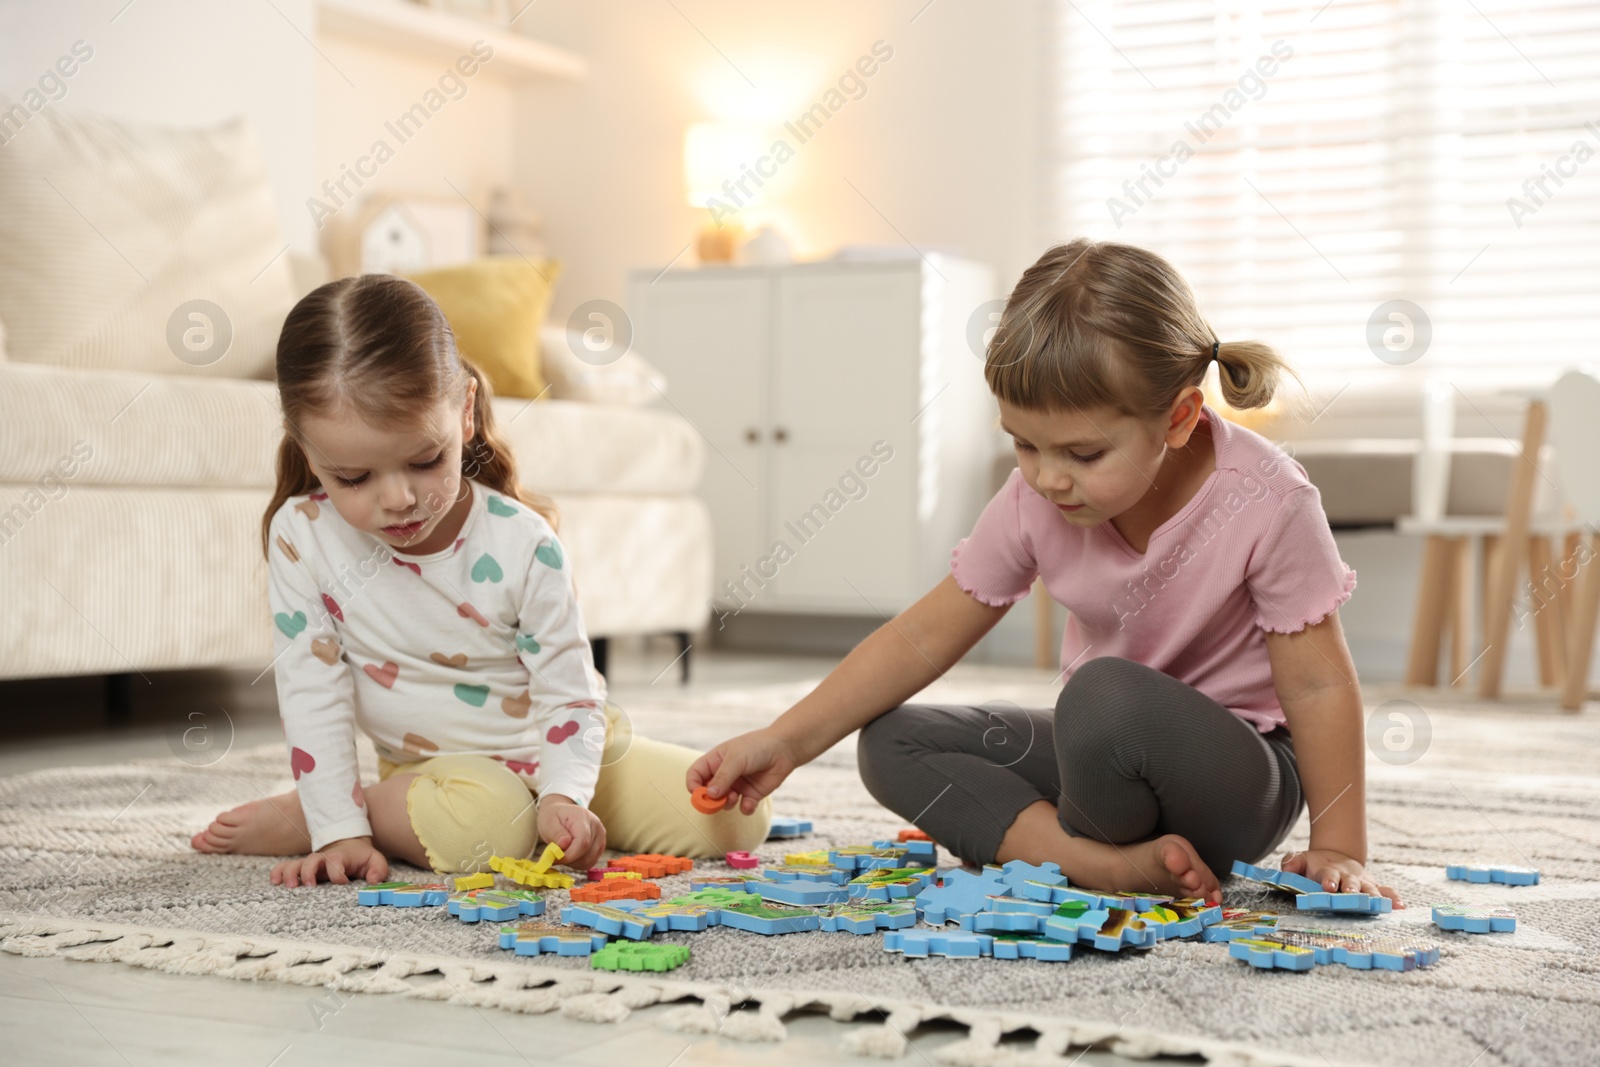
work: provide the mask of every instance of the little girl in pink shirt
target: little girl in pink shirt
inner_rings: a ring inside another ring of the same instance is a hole
[[[1312,812],[1309,850],[1285,855],[1280,865],[1337,890],[1398,895],[1368,875],[1361,694],[1336,611],[1354,589],[1356,576],[1340,558],[1316,490],[1301,467],[1258,434],[1219,418],[1198,387],[1215,360],[1224,398],[1236,409],[1268,404],[1289,365],[1264,343],[1217,341],[1180,274],[1158,255],[1131,246],[1080,239],[1048,250],[1014,287],[986,356],[986,374],[1019,465],[952,554],[951,574],[913,606],[861,643],[815,690],[768,726],[720,744],[689,768],[687,785],[735,795],[748,813],[795,769],[858,728],[862,779],[877,799],[970,863],[1055,862],[1075,884],[1103,890],[1160,891],[1220,900],[1220,880],[1235,859],[1257,862],[1282,843],[1305,807]],[[1061,654],[1065,684],[1053,709],[903,704],[971,650],[1038,578],[1069,613]]]

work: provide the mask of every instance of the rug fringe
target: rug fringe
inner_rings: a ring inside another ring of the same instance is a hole
[[[832,993],[802,995],[776,990],[733,990],[709,983],[578,972],[519,963],[512,965],[336,945],[313,944],[91,922],[47,916],[0,912],[0,951],[30,957],[58,956],[84,962],[119,962],[164,972],[325,987],[340,993],[383,993],[533,1014],[558,1011],[566,1018],[606,1025],[623,1021],[636,1009],[671,1001],[687,1001],[654,1020],[659,1026],[682,1033],[713,1034],[744,1042],[782,1042],[788,1037],[783,1017],[799,1010],[821,1008],[839,1022],[877,1015],[883,1023],[853,1028],[842,1041],[845,1052],[882,1059],[904,1058],[912,1031],[926,1020],[945,1019],[968,1028],[968,1038],[936,1050],[934,1060],[954,1067],[1026,1067],[1072,1063],[1069,1049],[1096,1046],[1139,1059],[1158,1055],[1199,1056],[1220,1067],[1326,1067],[1321,1061],[1200,1038],[1130,1030],[1105,1022],[1078,1022]],[[1003,1043],[1005,1034],[1034,1029],[1040,1035],[1029,1049]]]

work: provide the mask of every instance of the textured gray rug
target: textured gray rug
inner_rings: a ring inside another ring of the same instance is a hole
[[[1382,739],[1396,707],[1420,725],[1414,706],[1382,703],[1401,694],[1368,688],[1368,704],[1380,709],[1369,782],[1373,865],[1413,906],[1379,922],[1441,943],[1440,964],[1408,975],[1322,967],[1309,974],[1261,973],[1230,959],[1222,946],[1173,941],[1138,956],[1085,952],[1069,963],[909,960],[883,952],[879,938],[817,932],[770,939],[723,929],[668,936],[693,947],[691,963],[661,978],[617,977],[589,970],[584,960],[517,959],[495,947],[491,926],[466,927],[435,909],[358,908],[353,887],[273,888],[264,858],[199,856],[188,849],[187,837],[220,808],[290,786],[280,746],[234,751],[204,769],[171,760],[37,771],[0,780],[0,947],[9,952],[120,961],[167,970],[380,992],[611,1022],[644,1005],[679,1000],[662,1025],[757,1040],[782,1040],[784,1014],[807,1008],[875,1023],[848,1031],[848,1051],[890,1057],[904,1054],[903,1035],[925,1020],[945,1017],[970,1027],[970,1038],[938,1053],[948,1063],[1065,1063],[1086,1043],[1133,1055],[1196,1054],[1218,1063],[1594,1063],[1600,1036],[1600,934],[1600,715],[1560,716],[1546,705],[1473,707],[1460,698],[1411,695],[1431,728],[1425,746],[1414,729],[1398,753]],[[763,849],[764,859],[798,848],[872,840],[902,825],[859,785],[849,740],[793,777],[777,799],[779,813],[813,818],[816,835]],[[798,683],[690,699],[668,695],[627,707],[639,731],[702,746],[769,718],[810,688]],[[1520,914],[1518,933],[1485,937],[1441,933],[1428,924],[1427,902],[1509,902]],[[968,671],[931,689],[922,699],[1048,703],[1051,691]],[[1520,890],[1445,882],[1446,861],[1530,863],[1545,872],[1542,885]],[[1236,881],[1224,887],[1229,905],[1262,906],[1267,899]],[[1290,844],[1305,841],[1305,820]]]

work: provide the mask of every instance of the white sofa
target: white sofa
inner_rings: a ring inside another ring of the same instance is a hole
[[[215,667],[268,667],[273,651],[259,528],[270,495],[282,425],[272,375],[276,335],[293,301],[323,279],[320,259],[286,255],[264,166],[245,119],[202,129],[156,126],[55,109],[36,114],[0,157],[0,397],[0,679]],[[665,409],[553,399],[496,398],[493,408],[529,489],[554,498],[590,637],[699,630],[709,619],[712,549],[709,514],[694,492],[704,463],[703,441],[686,421]],[[231,345],[202,366],[179,357],[172,325],[194,297],[215,300],[233,325]],[[580,382],[567,395],[591,395]]]
[[[199,667],[266,666],[273,650],[258,527],[274,481],[273,460],[281,433],[275,386],[270,381],[153,375],[107,367],[93,371],[13,361],[0,362],[0,591],[0,679]],[[591,637],[697,630],[709,619],[712,541],[708,514],[694,492],[703,464],[703,443],[687,422],[667,411],[569,401],[495,398],[495,414],[519,462],[525,487],[553,497],[561,512],[560,533],[574,563],[584,617]]]

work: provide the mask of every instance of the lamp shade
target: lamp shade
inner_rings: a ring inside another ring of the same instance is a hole
[[[687,127],[684,144],[684,170],[689,204],[703,208],[712,197],[726,200],[725,183],[738,180],[745,168],[750,167],[766,150],[766,142],[761,127],[735,122],[701,122]]]

